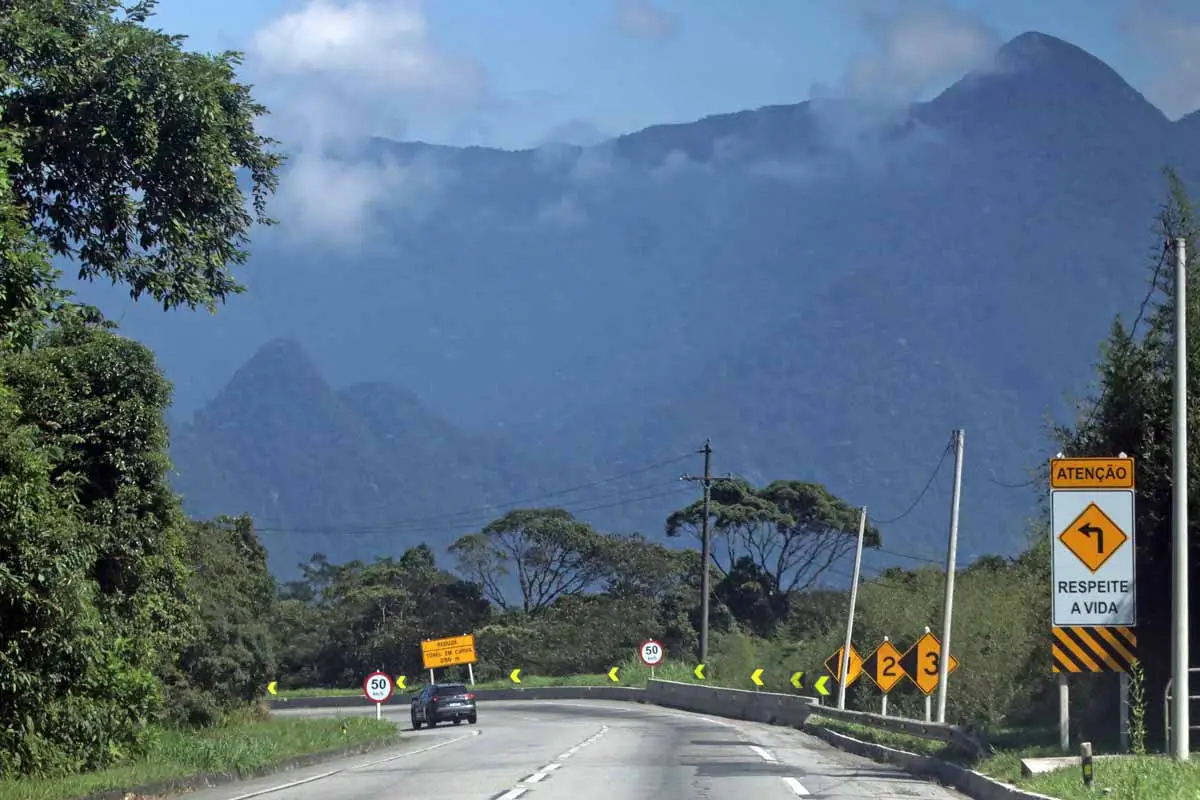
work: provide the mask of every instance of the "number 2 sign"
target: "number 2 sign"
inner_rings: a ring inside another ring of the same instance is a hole
[[[884,694],[889,694],[904,677],[905,673],[900,664],[903,655],[890,641],[886,640],[864,660],[863,670],[870,680],[877,685]]]

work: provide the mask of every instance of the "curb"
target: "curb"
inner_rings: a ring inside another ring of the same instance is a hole
[[[370,741],[349,747],[336,748],[291,758],[278,763],[239,773],[202,773],[186,777],[165,780],[134,787],[106,790],[81,797],[74,800],[148,800],[165,795],[186,793],[293,771],[327,762],[386,749],[399,743],[404,737],[400,735],[393,735],[383,739]]]
[[[856,739],[817,725],[803,727],[803,732],[816,736],[837,749],[880,762],[892,764],[918,777],[935,780],[944,785],[952,787],[977,800],[1061,800],[1050,796],[1023,790],[961,766],[928,756],[919,755]]]

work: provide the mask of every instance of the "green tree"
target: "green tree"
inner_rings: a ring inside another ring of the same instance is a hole
[[[526,613],[538,613],[564,596],[579,594],[597,585],[606,576],[608,568],[604,538],[586,523],[577,520],[567,511],[557,508],[515,509],[484,527],[480,532],[463,536],[451,545],[450,552],[456,557],[460,573],[482,587],[485,596],[503,610],[518,607]],[[511,575],[515,579],[520,598],[519,606],[508,599],[504,586]]]
[[[274,142],[255,132],[255,121],[267,111],[235,77],[240,54],[201,55],[183,50],[184,38],[148,27],[155,0],[125,6],[118,0],[7,0],[0,15],[0,75],[4,75],[0,125],[21,153],[7,164],[16,200],[36,236],[55,254],[75,258],[82,278],[106,277],[129,286],[133,298],[147,294],[166,307],[206,305],[210,308],[241,289],[229,268],[245,262],[248,232],[254,223],[270,223],[264,210],[267,197],[275,190],[280,157],[270,151]],[[238,180],[240,171],[249,179],[251,215]],[[31,292],[46,275],[32,275]]]
[[[276,587],[267,567],[266,553],[248,516],[190,523],[186,528],[185,559],[191,570],[187,590],[197,616],[193,637],[182,649],[166,680],[167,710],[174,720],[189,725],[211,725],[220,721],[228,712],[243,708],[257,700],[274,670],[273,633]]]
[[[0,647],[10,661],[31,656],[0,674],[22,676],[8,687],[5,708],[25,710],[19,744],[5,753],[20,771],[93,767],[129,753],[162,708],[159,678],[187,636],[186,571],[180,558],[182,518],[177,499],[167,486],[166,431],[162,415],[170,394],[149,350],[106,329],[78,321],[45,333],[32,348],[0,357],[0,379],[16,402],[0,430],[15,431],[13,443],[36,443],[36,450],[13,456],[16,480],[29,482],[30,492],[12,494],[0,512],[0,522],[9,532],[0,601],[19,612],[0,614]],[[40,642],[54,642],[60,651],[52,656],[39,650]],[[55,602],[60,617],[39,602]],[[37,529],[43,517],[49,528]]]
[[[803,591],[814,585],[821,575],[855,546],[860,512],[819,484],[790,480],[775,481],[763,488],[756,488],[742,479],[716,480],[710,494],[710,523],[718,545],[713,547],[714,563],[727,575],[742,558],[748,558],[759,572],[769,577],[774,587],[781,592]],[[667,537],[675,537],[685,530],[697,533],[703,521],[703,500],[671,513],[666,524]],[[881,540],[878,529],[869,523],[865,538],[866,547],[879,547]]]
[[[49,266],[46,250],[28,228],[25,212],[14,201],[9,171],[19,162],[18,140],[11,130],[0,127],[0,350],[27,349],[44,330],[46,322],[65,299],[65,293],[54,289],[57,273]],[[0,93],[5,90],[6,84],[0,72]]]
[[[1063,452],[1072,456],[1111,456],[1123,451],[1136,459],[1138,498],[1136,506],[1139,655],[1144,665],[1148,692],[1161,697],[1170,672],[1170,642],[1169,615],[1162,611],[1171,607],[1171,563],[1173,462],[1174,312],[1177,295],[1172,264],[1174,239],[1185,237],[1189,252],[1195,254],[1200,221],[1180,179],[1171,171],[1166,169],[1167,197],[1155,221],[1149,288],[1141,314],[1133,327],[1115,319],[1111,334],[1102,347],[1096,395],[1081,402],[1079,416],[1073,425],[1060,425],[1053,430]],[[1188,355],[1188,394],[1190,407],[1195,407],[1200,394],[1200,348],[1191,346]],[[1187,292],[1189,341],[1200,341],[1200,293]],[[1189,426],[1189,476],[1200,476],[1200,427]],[[1160,705],[1151,703],[1147,724],[1150,731],[1162,731]],[[1193,287],[1200,274],[1191,258],[1187,279]],[[1190,536],[1192,562],[1200,556],[1195,536]],[[1196,519],[1196,485],[1192,485],[1191,519]],[[1144,323],[1140,337],[1137,323]]]

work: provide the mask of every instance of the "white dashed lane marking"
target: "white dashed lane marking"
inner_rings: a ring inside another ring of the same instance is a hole
[[[781,778],[785,785],[792,791],[794,795],[802,797],[807,797],[811,795],[807,788],[796,778],[787,776]],[[773,764],[779,764],[779,758],[769,750],[761,746],[752,744],[748,744],[749,749],[757,755],[765,762]]]
[[[797,796],[805,797],[810,795],[809,791],[794,777],[783,777],[782,779],[785,785]]]
[[[608,726],[603,724],[597,733],[573,746],[563,753],[553,762],[543,767],[525,778],[512,788],[494,798],[494,800],[516,800],[530,791],[530,786],[535,785],[550,777],[552,773],[563,766],[562,762],[577,753],[582,749],[600,739],[608,730]]]
[[[769,751],[762,747],[757,745],[749,745],[749,748],[759,756],[763,760],[769,763],[778,763],[776,756]]]

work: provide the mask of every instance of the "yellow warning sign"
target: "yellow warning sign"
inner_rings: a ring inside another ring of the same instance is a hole
[[[1134,459],[1126,457],[1115,458],[1056,458],[1051,460],[1050,471],[1050,480],[1051,490],[1072,490],[1095,489],[1102,490],[1135,489]]]
[[[1093,573],[1099,570],[1128,540],[1127,534],[1095,503],[1090,503],[1083,511],[1059,536],[1059,541]]]

